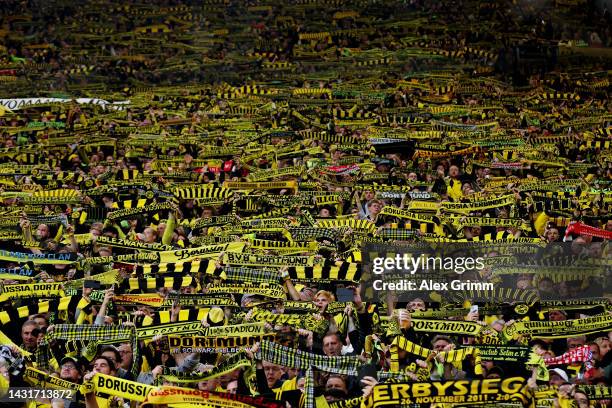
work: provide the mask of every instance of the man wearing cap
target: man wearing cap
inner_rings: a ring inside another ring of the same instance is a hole
[[[569,381],[569,379],[567,373],[563,370],[559,368],[556,368],[549,370],[549,385],[554,386],[559,386]]]
[[[76,357],[70,356],[66,356],[60,360],[60,378],[67,381],[78,384],[82,384],[84,367],[83,361]],[[76,401],[64,399],[64,408],[69,408],[82,406],[82,395],[77,392]]]
[[[83,374],[82,370],[84,365],[75,357],[70,356],[66,356],[60,360],[60,378],[71,382],[80,384],[82,382]]]

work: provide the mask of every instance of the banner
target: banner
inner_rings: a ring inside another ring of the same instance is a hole
[[[483,361],[497,361],[502,362],[506,361],[517,362],[523,362],[527,360],[531,352],[531,348],[522,346],[492,345],[488,346],[486,345],[476,344],[472,346],[476,348],[480,351],[480,356]]]
[[[245,247],[245,243],[241,242],[232,242],[223,244],[203,246],[194,248],[182,249],[171,251],[159,252],[159,263],[173,263],[187,261],[197,258],[210,258],[218,256],[221,252],[230,252],[241,253]]]
[[[247,284],[224,284],[220,285],[210,285],[206,287],[206,294],[223,294],[227,293],[242,294],[254,294],[279,299],[285,299],[286,297],[283,287],[276,284],[261,284],[257,285]]]
[[[0,302],[16,298],[22,298],[35,297],[39,298],[56,297],[61,297],[65,296],[63,287],[63,283],[39,283],[35,284],[6,284],[1,286],[0,298]]]
[[[155,293],[156,294],[137,294],[117,295],[113,296],[113,303],[120,305],[130,305],[135,306],[139,304],[143,304],[148,306],[157,307],[162,306],[164,302],[164,298],[159,295]]]
[[[183,388],[166,386],[161,388],[152,390],[147,396],[141,407],[147,407],[151,405],[188,406],[198,406],[226,408],[243,408],[262,407],[277,408],[284,407],[281,404],[268,402],[262,397],[253,397],[229,393],[217,394],[212,392],[195,389]]]
[[[48,98],[41,97],[37,98],[27,98],[5,99],[0,99],[0,104],[12,110],[20,110],[32,106],[54,104],[63,104],[76,102],[78,104],[87,104],[98,105],[104,108],[121,109],[125,106],[129,105],[130,101],[109,102],[103,99],[91,98],[76,98],[72,99],[56,98]]]
[[[525,407],[531,406],[532,396],[526,384],[527,380],[520,377],[512,377],[504,379],[463,380],[440,382],[427,382],[379,384],[375,386],[371,395],[364,403],[364,407],[371,408],[406,405],[411,404],[473,404],[496,403],[519,402]]]
[[[612,330],[612,315],[606,314],[581,319],[558,321],[516,321],[511,325],[505,327],[502,333],[508,339],[512,339],[524,334],[533,338],[566,338],[589,334],[603,331],[603,332]]]
[[[84,383],[82,388],[86,391],[100,393],[123,398],[127,400],[143,402],[151,391],[156,387],[144,384],[143,384],[99,373],[96,373],[89,383]]]
[[[169,251],[173,249],[172,245],[167,245],[159,243],[147,243],[139,241],[134,241],[104,236],[99,236],[96,240],[96,245],[115,247],[126,249],[137,249],[143,251]]]
[[[32,367],[27,367],[24,373],[24,380],[35,387],[46,389],[48,388],[53,389],[61,389],[79,391],[80,387],[80,384],[75,383],[50,375],[45,372]]]
[[[2,250],[0,248],[0,260],[21,263],[33,262],[35,264],[72,264],[77,261],[76,254],[72,253],[44,253],[40,254],[17,252]]]
[[[412,319],[412,327],[415,331],[422,332],[430,332],[450,334],[462,334],[466,335],[477,336],[483,328],[483,326],[477,323],[468,321],[456,321],[430,320]]]
[[[155,326],[141,327],[136,329],[136,334],[138,339],[149,339],[159,335],[166,335],[174,333],[191,334],[198,334],[203,327],[200,321],[190,322],[172,323]]]
[[[271,266],[279,267],[288,266],[314,266],[316,263],[314,256],[278,256],[266,255],[244,254],[229,252],[225,252],[223,259],[223,263],[233,265]]]
[[[235,353],[246,348],[252,347],[254,344],[266,339],[272,341],[275,336],[274,332],[269,334],[232,336],[215,337],[207,336],[178,336],[172,335],[168,336],[170,350],[171,354],[182,353]]]
[[[297,181],[275,182],[235,182],[227,181],[223,183],[223,187],[232,190],[262,190],[285,189],[292,189],[293,191],[297,191]]]

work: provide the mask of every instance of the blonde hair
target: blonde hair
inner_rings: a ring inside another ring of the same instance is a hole
[[[335,301],[335,297],[334,294],[326,290],[319,290],[315,295],[313,299],[315,299],[320,296],[324,296],[325,297],[331,302]]]

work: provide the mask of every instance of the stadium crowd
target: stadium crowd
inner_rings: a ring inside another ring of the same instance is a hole
[[[168,406],[261,407],[455,406],[612,407],[612,308],[610,302],[611,177],[610,16],[585,0],[544,2],[448,1],[267,1],[45,2],[2,1],[0,40],[0,391],[3,406],[102,407]],[[428,291],[375,294],[371,286],[370,252],[392,254],[395,244],[457,248],[485,258],[485,268],[464,278],[495,285],[493,290]],[[68,394],[14,394],[16,389],[70,390]]]

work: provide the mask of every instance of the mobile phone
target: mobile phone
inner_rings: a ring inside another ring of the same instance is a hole
[[[85,280],[84,283],[84,288],[99,289],[100,289],[101,285],[99,281],[95,280]]]
[[[478,305],[472,305],[470,309],[470,313],[477,312],[478,312],[479,308]]]
[[[336,291],[336,295],[338,303],[339,302],[348,302],[353,301],[354,295],[354,293],[352,289],[346,288],[338,288]]]

